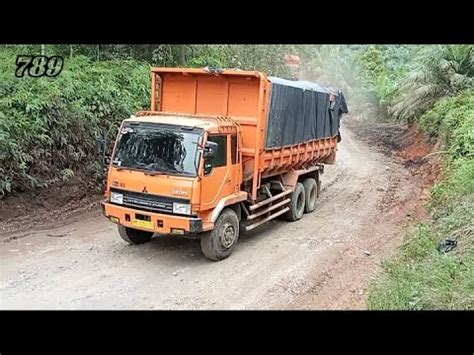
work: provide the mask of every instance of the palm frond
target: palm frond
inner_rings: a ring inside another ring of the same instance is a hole
[[[401,85],[401,91],[406,93],[400,97],[390,109],[391,113],[400,119],[411,119],[419,113],[429,108],[440,98],[444,96],[451,96],[464,89],[471,88],[473,84],[474,64],[474,47],[466,45],[440,46],[430,46],[421,48],[409,69],[409,73]]]

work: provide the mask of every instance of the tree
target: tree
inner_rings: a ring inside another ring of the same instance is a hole
[[[472,45],[439,45],[437,46],[429,46],[423,47],[413,61],[408,74],[401,84],[400,91],[403,93],[392,108],[391,113],[399,119],[412,120],[425,111],[431,108],[441,97],[452,96],[465,89],[474,88],[474,50]]]

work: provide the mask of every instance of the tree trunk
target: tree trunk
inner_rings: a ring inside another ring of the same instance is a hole
[[[181,45],[180,47],[179,64],[181,66],[185,66],[186,64],[186,47],[185,45]]]

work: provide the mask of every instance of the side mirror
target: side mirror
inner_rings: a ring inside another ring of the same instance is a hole
[[[207,141],[205,145],[204,150],[203,156],[204,160],[211,160],[216,157],[217,153],[218,145],[217,143],[211,141]]]

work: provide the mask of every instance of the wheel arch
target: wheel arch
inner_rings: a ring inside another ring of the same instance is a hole
[[[217,204],[214,208],[211,215],[211,219],[212,223],[216,223],[215,222],[221,213],[225,208],[232,208],[237,214],[240,222],[241,218],[241,211],[240,202],[247,200],[248,193],[244,191],[240,191],[239,193],[234,194],[221,198]]]
[[[293,191],[297,183],[300,182],[309,177],[316,179],[316,181],[319,181],[319,174],[323,172],[323,165],[315,165],[305,169],[292,170],[288,172],[281,175],[283,184],[288,188],[289,188]]]

